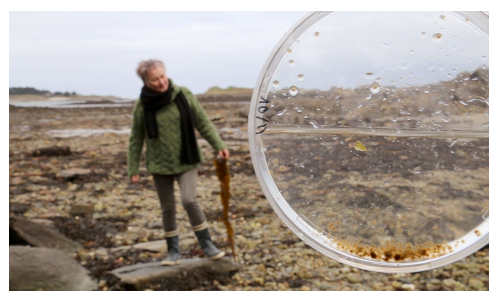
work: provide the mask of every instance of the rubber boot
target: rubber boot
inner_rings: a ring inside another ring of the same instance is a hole
[[[168,256],[160,263],[163,265],[177,265],[181,263],[180,259],[179,236],[177,235],[178,236],[169,237],[165,238],[167,243],[168,252]]]
[[[207,227],[203,230],[199,231],[195,231],[195,233],[197,237],[199,243],[206,256],[213,260],[217,260],[221,258],[225,255],[225,252],[220,250],[216,247],[215,246],[212,241]]]

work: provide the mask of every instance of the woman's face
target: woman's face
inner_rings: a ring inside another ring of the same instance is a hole
[[[161,67],[155,67],[147,71],[147,78],[146,85],[151,89],[155,91],[160,93],[164,92],[168,89],[169,85],[168,79],[163,68]]]

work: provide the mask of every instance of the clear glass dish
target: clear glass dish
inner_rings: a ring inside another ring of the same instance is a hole
[[[314,249],[333,259],[357,268],[381,272],[415,272],[436,268],[464,258],[489,243],[489,15],[484,12],[314,12],[305,16],[280,40],[264,65],[253,94],[249,116],[249,138],[252,160],[258,180],[266,197],[277,214],[294,233]]]

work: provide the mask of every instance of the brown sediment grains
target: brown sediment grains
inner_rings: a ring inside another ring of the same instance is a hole
[[[351,240],[342,240],[336,239],[331,241],[336,242],[336,243],[339,250],[353,254],[362,257],[369,257],[376,260],[391,261],[399,262],[407,260],[419,260],[438,257],[444,255],[453,251],[453,248],[449,245],[445,243],[437,244],[431,242],[415,245],[408,243],[395,242],[394,240],[387,242],[382,246],[378,247],[374,245],[370,245]]]

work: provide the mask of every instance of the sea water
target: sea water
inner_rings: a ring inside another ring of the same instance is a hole
[[[489,198],[489,132],[467,131],[430,131],[360,128],[318,128],[309,126],[295,127],[268,127],[259,138],[265,149],[265,158],[269,172],[282,198],[298,216],[312,226],[317,232],[326,235],[340,251],[349,252],[357,256],[386,261],[415,260],[437,257],[463,248],[488,231],[483,222],[488,218]]]

